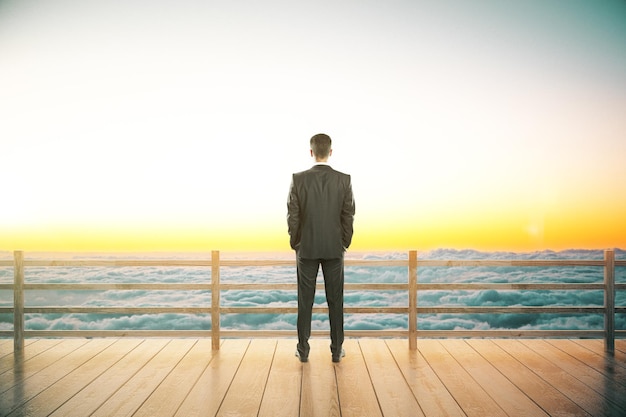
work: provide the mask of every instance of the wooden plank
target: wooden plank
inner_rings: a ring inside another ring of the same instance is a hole
[[[260,406],[263,394],[267,381],[272,360],[276,347],[276,341],[265,339],[252,340],[228,391],[221,406],[218,411],[217,416],[251,416],[257,414]]]
[[[606,357],[611,357],[615,359],[617,363],[621,364],[622,366],[626,367],[626,340],[615,340],[615,352],[612,354],[606,352],[603,340],[599,340],[595,339],[588,340],[575,340],[580,344],[587,346],[587,344],[597,343],[598,347],[593,350],[602,355]]]
[[[14,348],[12,339],[0,339],[0,358],[3,356],[13,353]]]
[[[432,290],[436,291],[469,290],[473,291],[490,289],[499,290],[604,290],[604,283],[561,283],[557,282],[551,283],[459,283],[451,282],[449,283],[417,283],[415,288],[420,291]],[[24,283],[24,290],[92,290],[96,291],[113,290],[185,290],[189,291],[198,290],[212,290],[212,284],[202,283]],[[219,288],[224,291],[229,290],[280,290],[293,291],[297,290],[297,284],[293,283],[220,283]],[[346,291],[367,290],[408,291],[410,284],[405,283],[346,283],[344,288]],[[324,290],[324,283],[316,284],[316,290]]]
[[[533,417],[536,416],[548,416],[548,414],[540,408],[530,399],[516,386],[501,373],[487,360],[469,345],[465,340],[459,339],[452,339],[441,342],[445,347],[455,358],[459,363],[472,377],[498,404],[508,415]]]
[[[605,311],[603,307],[569,306],[546,306],[542,307],[528,306],[457,306],[453,307],[441,306],[434,306],[430,307],[418,307],[416,311],[420,314],[477,314],[481,313],[490,314],[540,314],[544,313],[553,314],[559,313],[566,314],[582,313],[595,314],[601,314]],[[29,312],[52,312],[51,309],[36,309],[32,308],[26,310]]]
[[[577,343],[571,340],[547,340],[546,342],[551,344],[562,351],[584,363],[611,380],[611,382],[621,387],[626,393],[626,364],[616,362],[614,358],[608,354],[594,352],[584,346],[584,341]]]
[[[593,389],[597,389],[606,393],[605,385],[609,382],[617,388],[621,385],[626,384],[623,377],[624,373],[620,368],[619,373],[622,377],[618,380],[615,379],[615,373],[607,373],[600,369],[607,365],[607,360],[611,360],[611,355],[606,352],[606,358],[603,356],[601,361],[588,354],[586,350],[578,348],[576,344],[572,347],[570,340],[538,340],[532,342],[531,348],[543,356],[559,365],[563,369],[575,376]]]
[[[253,291],[262,290],[276,290],[297,291],[297,283],[221,283],[219,287],[222,290],[249,290]],[[383,290],[404,291],[408,290],[408,285],[400,283],[344,283],[344,291],[365,290],[375,290],[379,291]],[[320,283],[315,285],[317,290],[324,290],[324,283]]]
[[[177,340],[172,340],[156,355],[129,380],[92,414],[92,416],[101,416],[105,417],[114,416],[124,416],[131,415],[138,410],[142,403],[146,400],[177,364],[193,345],[196,341],[188,339],[181,339]]]
[[[604,290],[604,284],[600,283],[564,283],[560,282],[548,283],[486,283],[482,282],[468,283],[463,283],[451,282],[449,283],[419,283],[417,286],[419,291],[424,291],[428,290],[435,291],[468,290],[472,291],[493,289],[494,290]]]
[[[589,348],[596,352],[603,355],[607,355],[605,350],[604,341],[599,339],[586,339],[584,340],[576,340],[576,343],[582,344],[584,341],[584,346]],[[615,350],[612,356],[618,364],[622,364],[626,367],[626,343],[623,344],[624,348],[620,349],[621,342],[626,342],[621,340],[615,340]]]
[[[55,339],[35,339],[25,341],[25,349],[21,352],[13,352],[13,342],[10,343],[11,349],[11,353],[0,358],[0,377],[4,378],[3,373],[12,370],[16,364],[16,360],[24,361],[29,360],[56,345],[62,342],[61,340]]]
[[[172,371],[150,396],[137,412],[132,415],[137,417],[146,416],[150,417],[157,416],[173,416],[211,360],[212,354],[212,341],[209,339],[201,339],[192,347]]]
[[[298,312],[297,307],[221,307],[220,310],[222,314],[294,314]],[[368,314],[381,314],[385,313],[394,314],[405,314],[409,311],[407,307],[344,307],[344,314],[351,314],[359,313]],[[313,307],[312,311],[314,314],[319,313],[328,313],[328,307],[322,306],[324,307]],[[61,308],[57,310],[53,311],[50,309],[37,308],[36,311],[34,308],[28,310],[29,312],[60,312]],[[171,307],[168,311],[174,311]]]
[[[502,409],[489,395],[481,386],[477,384],[474,380],[456,360],[453,355],[446,350],[440,341],[436,340],[421,340],[417,342],[419,350],[437,375],[446,386],[465,414],[469,417],[481,417],[488,416],[493,417],[500,416],[505,417],[506,413]]]
[[[537,353],[519,340],[512,340],[498,339],[493,341],[534,372],[549,384],[553,386],[563,394],[593,416],[618,415],[615,407],[609,406],[603,401],[599,401],[598,395],[574,376],[563,370],[556,364]]]
[[[466,416],[463,412],[455,400],[450,394],[445,386],[418,350],[413,351],[407,349],[406,341],[401,339],[393,339],[386,342],[409,387],[410,387],[420,406],[426,416]],[[420,343],[418,340],[418,349]]]
[[[618,351],[623,354],[626,355],[626,339],[616,339],[615,341],[615,345],[616,355]]]
[[[36,396],[12,412],[9,416],[19,417],[24,416],[47,416],[77,393],[81,391],[83,387],[91,382],[128,352],[129,348],[128,344],[118,343],[114,340],[105,340],[101,339],[89,343],[72,353],[71,357],[76,357],[79,365],[71,372],[51,385]],[[136,346],[140,341],[131,341],[131,347]],[[81,363],[84,358],[88,360]]]
[[[230,339],[222,342],[219,350],[212,352],[212,359],[195,384],[175,415],[179,417],[215,416],[240,365],[246,351],[250,343],[249,340],[236,340]]]
[[[537,267],[558,266],[562,267],[569,266],[604,266],[604,261],[600,260],[519,260],[424,260],[420,259],[418,262],[418,267],[505,267]]]
[[[13,401],[6,399],[12,396],[15,391],[14,389],[11,393],[11,389],[18,386],[24,401],[39,393],[33,392],[34,388],[33,384],[28,379],[52,366],[64,357],[81,346],[87,343],[87,340],[79,339],[74,340],[68,340],[61,343],[57,343],[46,351],[46,355],[37,355],[31,359],[27,359],[20,361],[16,361],[15,366],[10,370],[4,373],[0,383],[0,405],[8,404]]]
[[[46,260],[28,259],[24,261],[24,266],[32,266],[69,267],[73,266],[80,267],[96,266],[103,267],[133,267],[166,266],[206,267],[211,266],[211,260],[206,259],[190,260],[177,260],[165,259],[143,260],[124,259],[114,260],[76,260],[68,259]],[[436,267],[499,266],[524,266],[528,267],[537,266],[604,266],[604,261],[600,260],[418,260],[418,267]],[[256,260],[252,259],[220,259],[220,265],[225,267],[254,266],[278,266],[295,267],[295,260],[265,259]],[[390,266],[404,266],[408,265],[408,260],[381,260],[359,259],[345,259],[345,266],[385,267]],[[0,261],[0,266],[13,266],[13,261]],[[617,260],[616,264],[621,263]]]
[[[300,403],[300,393],[302,381],[302,368],[303,364],[295,357],[296,341],[292,339],[278,341],[269,376],[259,411],[259,416],[276,417],[289,417],[298,416]]]
[[[135,339],[122,339],[117,342],[121,350],[119,354],[120,358],[118,362],[109,367],[95,379],[88,384],[79,392],[52,413],[51,416],[58,417],[89,416],[96,410],[110,397],[128,381],[169,342],[164,339],[147,340]]]
[[[382,412],[379,406],[373,384],[370,378],[366,364],[361,353],[360,345],[355,339],[345,340],[343,345],[347,355],[335,368],[339,398],[339,403],[342,417],[382,417]],[[405,351],[407,348],[405,339],[403,342]]]
[[[199,314],[210,313],[212,309],[205,307],[103,307],[94,306],[90,307],[78,306],[59,306],[51,307],[40,306],[36,307],[25,307],[24,312],[28,314],[69,314],[73,313],[78,314],[129,314],[133,315],[138,314]]]
[[[74,344],[69,347],[71,354],[66,354],[59,358],[58,353],[52,349],[48,351],[52,355],[44,355],[50,360],[43,369],[34,373],[0,395],[0,402],[2,409],[2,415],[28,415],[20,411],[30,400],[39,396],[58,381],[90,359],[94,351],[99,352],[111,344],[113,340],[100,340],[87,343],[83,340],[77,349],[72,349],[78,345]],[[12,413],[16,410],[16,414]]]
[[[258,360],[253,360],[252,348],[246,355],[247,340],[224,340],[219,351],[210,351],[210,339],[186,341],[152,340],[28,340],[20,361],[15,361],[12,354],[0,358],[0,364],[16,365],[0,375],[0,385],[7,384],[8,390],[0,391],[0,415],[44,415],[63,416],[86,415],[122,415],[137,414],[190,416],[223,415],[273,415],[309,416],[322,415],[361,416],[404,415],[397,404],[385,405],[387,391],[394,391],[401,402],[410,399],[416,404],[409,415],[474,415],[496,415],[489,408],[490,401],[498,404],[512,415],[523,415],[527,408],[514,404],[521,391],[550,416],[624,415],[626,364],[605,354],[602,340],[418,340],[418,351],[409,351],[405,339],[345,340],[347,355],[340,364],[332,364],[327,338],[313,339],[309,364],[301,364],[294,355],[295,341],[291,338],[278,341],[252,341],[269,343],[270,349],[257,347]],[[219,407],[246,395],[242,390],[245,385],[256,399],[256,407]],[[467,407],[468,401],[464,396],[472,397],[484,407],[481,414]],[[136,404],[117,408],[111,406],[112,401]],[[264,363],[267,372],[250,369]],[[162,346],[169,346],[170,354],[163,355]],[[149,388],[139,388],[138,377]],[[616,355],[621,350],[616,342]]]
[[[560,341],[554,340],[551,344],[544,340],[534,340],[532,341],[523,341],[526,345],[570,374],[574,376],[592,390],[596,392],[597,396],[604,397],[606,406],[612,410],[612,415],[626,415],[626,398],[623,387],[616,386],[613,381],[594,368],[561,350],[555,346],[559,346]]]
[[[125,338],[129,337],[142,339],[147,338],[164,338],[168,339],[185,338],[204,338],[210,336],[212,332],[205,330],[36,330],[30,330],[26,332],[29,337],[46,338]],[[259,334],[255,333],[253,336]]]
[[[391,353],[383,340],[364,339],[360,341],[361,348],[376,394],[383,415],[395,416],[399,417],[404,416],[410,417],[425,416],[411,390],[407,384],[402,374],[394,362]],[[395,366],[388,366],[393,363]]]
[[[311,350],[309,356],[309,362],[302,365],[302,379],[300,413],[301,416],[314,417],[319,417],[340,416],[339,402],[335,372],[331,357],[328,339],[310,339]]]
[[[589,415],[586,411],[565,396],[556,388],[545,381],[537,375],[534,371],[518,361],[516,357],[511,355],[500,347],[490,340],[472,339],[467,342],[484,357],[507,378],[527,395],[540,407],[551,416],[577,416],[584,417]]]
[[[419,338],[474,338],[478,337],[499,338],[570,338],[574,337],[578,338],[582,337],[591,338],[602,336],[602,330],[465,330],[456,329],[452,330],[419,330]],[[383,337],[378,333],[373,333],[371,337]],[[400,334],[398,337],[402,337]]]
[[[173,267],[177,266],[190,267],[202,267],[211,266],[211,260],[169,260],[165,259],[147,260],[120,259],[118,260],[81,260],[60,259],[56,260],[24,260],[25,266],[56,267],[143,267],[156,266]]]

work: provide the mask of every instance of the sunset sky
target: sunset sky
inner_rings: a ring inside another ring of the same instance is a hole
[[[332,167],[352,175],[356,204],[354,250],[391,250],[451,248],[529,251],[546,249],[626,247],[626,1],[365,1],[122,1],[0,0],[0,251],[132,251],[289,250],[286,221],[286,199],[292,173],[310,167],[308,139],[321,131],[333,137]]]

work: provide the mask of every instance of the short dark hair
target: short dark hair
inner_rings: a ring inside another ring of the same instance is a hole
[[[325,158],[329,156],[331,148],[332,142],[331,138],[325,134],[321,133],[313,136],[310,140],[310,146],[312,150],[315,157],[321,158]]]

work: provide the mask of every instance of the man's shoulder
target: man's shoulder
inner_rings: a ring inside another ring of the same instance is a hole
[[[315,165],[309,169],[294,173],[293,176],[302,177],[302,176],[313,175],[317,173],[324,172],[330,172],[336,175],[350,177],[350,175],[346,173],[336,170],[329,165],[323,165]]]
[[[305,170],[297,172],[296,172],[292,174],[295,180],[296,179],[301,178],[309,174],[311,170],[312,169],[307,169],[309,170]]]
[[[350,181],[350,177],[351,178],[349,174],[336,170],[329,167],[333,174],[339,177],[343,180],[346,181]]]
[[[336,170],[333,169],[334,172],[341,176],[350,177],[350,174],[349,174]]]

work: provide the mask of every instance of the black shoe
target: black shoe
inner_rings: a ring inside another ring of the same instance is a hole
[[[339,363],[344,356],[345,358],[345,350],[342,348],[340,353],[337,355],[333,354],[332,358],[332,362],[337,363]]]
[[[299,358],[300,362],[306,363],[307,361],[308,363],[308,356],[301,356],[301,355],[296,349],[295,356]]]

